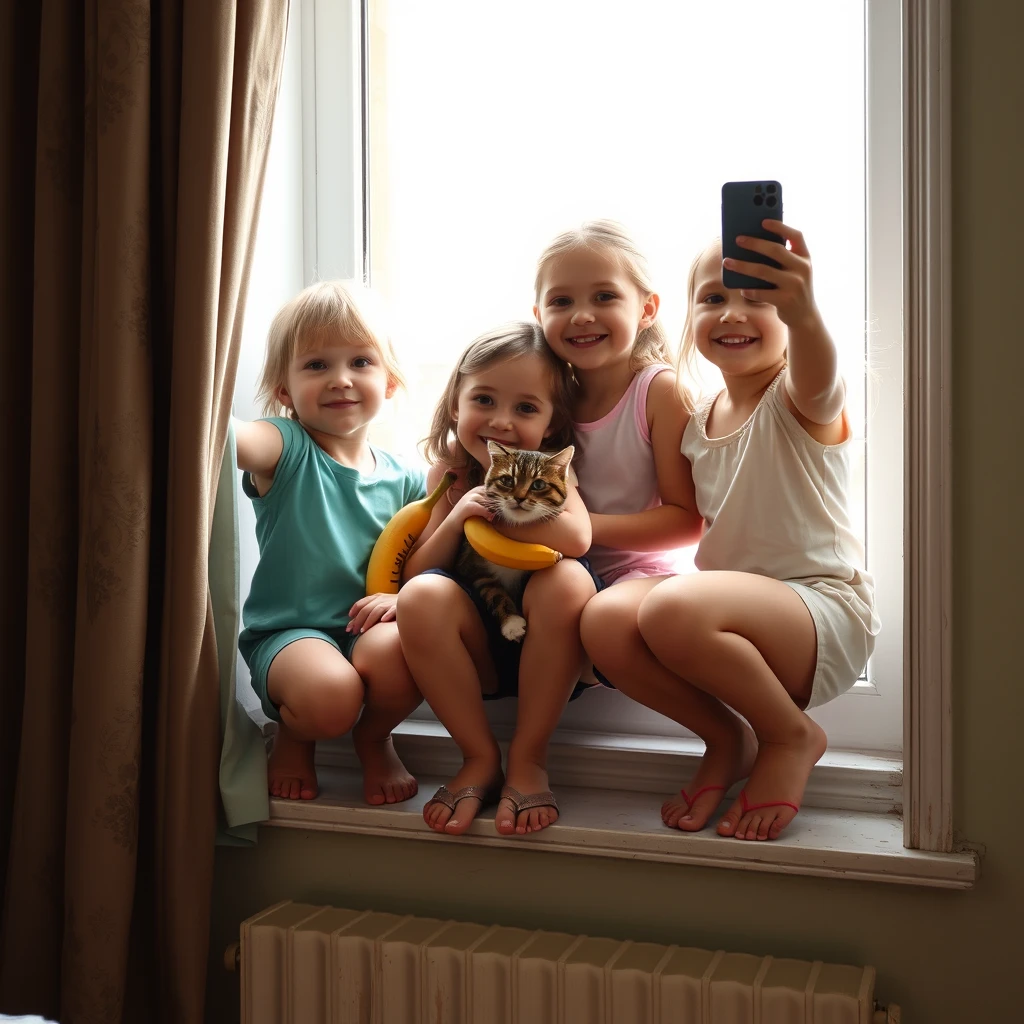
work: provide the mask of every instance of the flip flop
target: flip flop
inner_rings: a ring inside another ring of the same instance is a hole
[[[431,805],[437,803],[442,805],[451,810],[453,817],[457,806],[462,800],[472,798],[480,801],[482,810],[489,805],[496,802],[499,794],[499,784],[493,784],[489,786],[469,786],[463,787],[453,793],[443,784],[423,807],[424,814]]]
[[[507,800],[513,809],[513,827],[522,811],[545,807],[549,807],[558,812],[558,806],[554,794],[550,791],[546,791],[525,795],[507,785],[501,788],[499,800]]]
[[[753,811],[773,807],[785,806],[790,808],[799,813],[800,807],[792,802],[786,801],[772,801],[755,804],[749,804],[746,797],[745,790],[741,790],[739,797],[741,803],[743,815]]]
[[[709,791],[725,791],[727,787],[720,785],[705,785],[695,792],[692,798],[687,794],[686,789],[681,789],[680,793],[687,805],[687,812],[689,812],[693,805],[700,796]]]

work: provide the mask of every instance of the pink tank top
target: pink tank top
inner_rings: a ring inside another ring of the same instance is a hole
[[[646,413],[647,397],[651,381],[660,373],[671,368],[664,364],[654,364],[639,371],[615,407],[602,418],[594,422],[574,424],[583,456],[578,469],[579,491],[589,511],[600,514],[631,514],[661,505]],[[595,571],[608,585],[628,576],[651,576],[675,573],[675,557],[667,552],[638,552],[593,545],[587,557]]]

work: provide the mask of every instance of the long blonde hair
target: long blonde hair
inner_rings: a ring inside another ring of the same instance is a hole
[[[700,393],[702,389],[702,376],[699,369],[698,352],[693,328],[696,275],[701,262],[716,249],[721,250],[721,238],[715,238],[696,254],[690,266],[687,279],[686,298],[686,313],[682,333],[677,363],[677,386],[685,401],[692,402],[691,395]]]
[[[578,249],[604,250],[617,257],[632,282],[644,297],[655,293],[646,261],[623,226],[614,220],[600,219],[585,222],[578,228],[559,234],[543,251],[538,261],[535,283],[535,301],[539,302],[543,274],[554,260]],[[655,363],[671,363],[672,359],[668,337],[659,320],[655,320],[650,326],[639,331],[634,341],[630,359],[630,368],[635,372]]]
[[[576,443],[571,414],[576,385],[570,366],[558,358],[547,344],[538,323],[525,321],[513,321],[478,337],[463,352],[451,374],[436,407],[428,436],[423,441],[423,452],[427,463],[467,469],[467,486],[476,486],[483,480],[484,469],[457,438],[455,413],[463,380],[496,364],[526,355],[539,355],[551,370],[554,412],[551,423],[552,431],[543,443],[544,450],[557,451]]]
[[[330,280],[313,284],[284,304],[275,316],[268,333],[264,364],[256,396],[263,415],[288,415],[296,419],[295,411],[281,405],[277,391],[286,384],[289,364],[298,352],[315,344],[324,331],[333,331],[350,343],[370,346],[378,352],[386,372],[388,386],[406,388],[406,383],[385,327],[378,301],[359,281]]]

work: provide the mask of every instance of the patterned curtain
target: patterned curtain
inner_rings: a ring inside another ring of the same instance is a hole
[[[0,405],[5,493],[0,506],[0,568],[3,574],[0,692],[0,1013],[40,1013],[67,1022],[202,1021],[220,756],[219,668],[206,568],[214,501],[224,448],[270,128],[283,62],[288,0],[46,0],[5,4],[0,15],[0,187]]]

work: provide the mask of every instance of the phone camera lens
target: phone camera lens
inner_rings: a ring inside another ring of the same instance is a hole
[[[769,207],[774,207],[777,201],[775,195],[769,195],[766,202]]]
[[[760,206],[764,203],[764,198],[761,194],[757,194],[753,197],[753,201],[755,205]],[[774,201],[770,197],[769,201],[769,205]]]
[[[767,184],[766,190],[769,194],[774,193],[778,190],[774,183]]]

